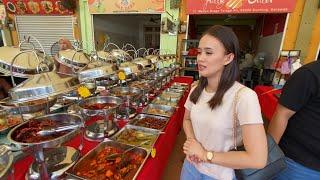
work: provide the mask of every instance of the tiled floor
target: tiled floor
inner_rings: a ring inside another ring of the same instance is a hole
[[[183,130],[181,130],[177,137],[175,146],[169,158],[167,166],[163,174],[162,180],[179,180],[180,178],[180,174],[183,163],[185,156],[182,149],[183,147],[183,143],[184,143],[186,139]]]

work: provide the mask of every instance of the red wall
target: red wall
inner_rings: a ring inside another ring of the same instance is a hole
[[[268,36],[275,34],[280,33],[284,31],[285,22],[286,20],[286,15],[288,14],[268,14],[263,17],[264,22],[263,25],[263,29],[261,33],[263,37]]]

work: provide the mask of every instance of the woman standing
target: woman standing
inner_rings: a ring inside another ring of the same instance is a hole
[[[199,43],[197,59],[200,78],[199,83],[196,87],[192,89],[185,105],[185,112],[183,126],[187,139],[183,148],[184,152],[187,156],[182,169],[181,176],[181,180],[202,179],[215,179],[224,180],[235,179],[234,169],[255,168],[262,168],[266,165],[267,157],[267,144],[265,132],[259,104],[257,96],[253,90],[245,87],[237,82],[239,75],[238,61],[239,51],[239,45],[238,40],[235,34],[230,28],[222,26],[213,26],[204,33]],[[237,122],[236,131],[237,135],[236,144],[240,145],[244,144],[246,151],[232,151],[235,141],[233,137],[234,107],[236,108],[236,118]],[[239,98],[233,106],[237,92],[239,92]]]

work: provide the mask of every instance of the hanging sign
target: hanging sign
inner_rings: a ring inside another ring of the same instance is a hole
[[[62,6],[61,0],[3,0],[3,4],[4,4],[6,8],[8,13],[20,15],[71,15],[75,12],[69,10]]]
[[[88,0],[89,10],[91,14],[106,14],[125,13],[160,13],[164,12],[164,0]]]
[[[297,0],[187,0],[187,13],[190,14],[231,14],[252,13],[287,13],[293,11]]]

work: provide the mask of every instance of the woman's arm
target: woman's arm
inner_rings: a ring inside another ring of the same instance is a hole
[[[269,125],[268,129],[268,133],[273,137],[277,144],[280,140],[287,126],[289,118],[296,113],[293,111],[285,107],[280,104],[278,104],[277,108],[273,117]]]
[[[253,124],[249,125],[245,125],[241,126],[242,130],[243,141],[245,149],[245,151],[216,152],[213,152],[213,158],[211,162],[212,163],[223,166],[235,169],[255,168],[258,169],[265,167],[267,160],[267,143],[266,136],[264,128],[262,124]],[[184,152],[188,155],[195,155],[201,159],[201,160],[205,161],[207,160],[206,155],[208,151],[204,149],[200,143],[193,139],[189,139],[185,144],[184,148]]]
[[[193,130],[192,123],[190,117],[190,111],[186,109],[185,110],[183,122],[183,128],[187,138],[188,139],[192,138],[195,139],[194,131]]]

